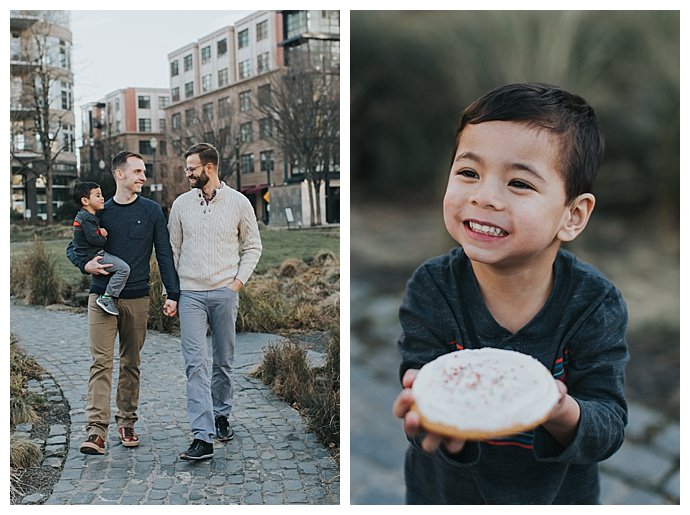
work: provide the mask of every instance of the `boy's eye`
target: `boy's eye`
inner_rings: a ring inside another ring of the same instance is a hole
[[[478,178],[479,176],[475,171],[468,169],[462,169],[457,171],[456,170],[456,175],[460,175],[469,178]]]
[[[533,189],[533,187],[527,183],[516,179],[517,180],[512,180],[509,182],[509,186],[519,189]]]

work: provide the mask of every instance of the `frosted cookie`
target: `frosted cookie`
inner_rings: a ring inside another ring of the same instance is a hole
[[[444,355],[422,366],[412,386],[415,403],[414,409],[420,414],[422,427],[430,432],[457,439],[478,440],[501,437],[532,429],[543,423],[559,399],[559,392],[554,379],[548,369],[533,357],[517,352],[491,348],[461,350]]]

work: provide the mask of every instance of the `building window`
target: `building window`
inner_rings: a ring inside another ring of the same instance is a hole
[[[176,130],[181,128],[181,113],[175,113],[171,115],[171,120],[172,130]]]
[[[225,117],[230,115],[230,101],[229,97],[223,97],[218,100],[218,108],[219,116],[221,117]]]
[[[201,61],[203,65],[211,60],[211,47],[210,45],[208,46],[202,47],[201,52]]]
[[[185,56],[183,61],[184,65],[184,70],[185,72],[191,70],[193,66],[193,58],[192,54],[189,54]]]
[[[222,87],[228,84],[228,68],[224,68],[218,71],[218,87]]]
[[[261,41],[267,38],[268,36],[268,20],[264,20],[264,21],[257,23],[256,27],[257,41]]]
[[[239,93],[239,104],[241,112],[248,112],[251,108],[251,91],[247,90]]]
[[[159,108],[164,108],[170,105],[170,97],[166,95],[162,96],[158,97]]]
[[[165,132],[167,127],[167,123],[165,118],[160,118],[159,121],[159,132]]]
[[[257,88],[257,92],[258,102],[260,106],[266,105],[271,103],[271,89],[270,84],[265,84]]]
[[[149,118],[140,118],[138,121],[139,128],[139,132],[151,132],[151,119]]]
[[[209,74],[202,76],[202,92],[209,92],[212,88],[212,74]]]
[[[259,54],[257,58],[257,74],[265,73],[269,71],[269,60],[270,56],[269,52],[264,52],[266,53]]]
[[[211,103],[207,103],[202,106],[203,120],[206,121],[212,121],[213,119],[213,104]]]
[[[251,63],[249,59],[242,61],[239,64],[239,78],[241,79],[245,79],[250,77],[250,67]]]
[[[192,126],[194,123],[196,115],[195,112],[195,108],[190,108],[185,110],[185,123],[187,127]]]
[[[240,124],[240,141],[243,143],[247,143],[252,141],[252,122],[248,122]]]
[[[248,29],[244,29],[238,33],[238,48],[241,49],[247,47],[249,43],[249,33]]]
[[[179,75],[179,60],[175,60],[170,62],[170,73],[171,77],[173,77]]]
[[[286,15],[286,23],[287,39],[295,37],[309,31],[309,11],[295,11]]]
[[[138,108],[143,109],[150,109],[151,105],[150,95],[149,97],[148,95],[144,96],[140,95],[139,97],[138,95]]]
[[[217,56],[219,57],[226,54],[227,52],[227,39],[223,39],[218,41],[217,44]]]
[[[185,84],[185,98],[189,98],[193,96],[194,94],[194,85],[193,81]]]
[[[254,173],[254,153],[246,154],[241,155],[241,172],[244,174]]]
[[[140,140],[139,143],[139,153],[142,155],[153,155],[153,149],[151,146],[150,139],[145,139],[147,140]]]
[[[68,91],[61,91],[61,106],[63,110],[68,110],[70,109],[69,102],[69,96]]]
[[[260,139],[267,139],[272,138],[273,134],[273,119],[269,117],[259,119],[259,135]]]

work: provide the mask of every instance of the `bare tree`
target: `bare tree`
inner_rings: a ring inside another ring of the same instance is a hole
[[[298,55],[293,55],[291,65],[285,74],[274,76],[271,83],[271,99],[260,104],[258,110],[263,114],[272,118],[277,126],[273,138],[284,149],[291,165],[303,172],[308,185],[311,219],[311,225],[320,225],[322,221],[320,197],[321,185],[339,151],[339,75],[309,65],[306,58],[300,59]]]
[[[73,138],[66,141],[63,137],[64,122],[67,117],[71,123],[72,103],[70,90],[66,99],[68,109],[63,109],[58,105],[63,99],[54,93],[61,80],[70,82],[69,49],[55,45],[56,13],[48,11],[34,11],[38,19],[29,30],[30,44],[25,45],[21,59],[30,65],[22,78],[20,102],[27,109],[22,113],[16,110],[12,118],[12,137],[21,134],[25,141],[35,141],[32,156],[12,146],[11,157],[22,166],[25,176],[25,182],[28,186],[27,197],[31,194],[35,195],[35,180],[40,175],[44,179],[46,194],[46,219],[48,223],[53,222],[53,178],[56,161],[65,148],[74,145]],[[31,123],[27,123],[26,110],[32,112]]]
[[[228,182],[239,173],[239,155],[247,145],[240,140],[238,114],[234,104],[228,98],[224,101],[217,104],[219,110],[207,109],[203,105],[191,107],[182,112],[172,115],[180,117],[177,121],[173,121],[172,127],[169,133],[173,143],[173,151],[181,156],[188,147],[195,143],[204,142],[212,144],[218,151],[220,156],[220,165],[219,176],[221,180]]]

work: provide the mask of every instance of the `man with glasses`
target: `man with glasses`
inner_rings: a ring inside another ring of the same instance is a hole
[[[192,189],[178,197],[171,208],[168,225],[174,261],[180,280],[180,299],[178,305],[180,321],[181,344],[187,379],[187,408],[193,439],[189,448],[180,454],[180,458],[186,460],[200,460],[213,458],[213,436],[220,441],[229,441],[235,434],[229,426],[228,416],[232,408],[233,392],[231,377],[234,357],[235,327],[240,290],[248,280],[260,258],[262,247],[254,210],[250,202],[244,195],[219,180],[219,153],[208,143],[198,143],[185,152],[186,165],[184,170]],[[207,366],[207,327],[211,328],[213,361],[212,374],[210,378]]]

